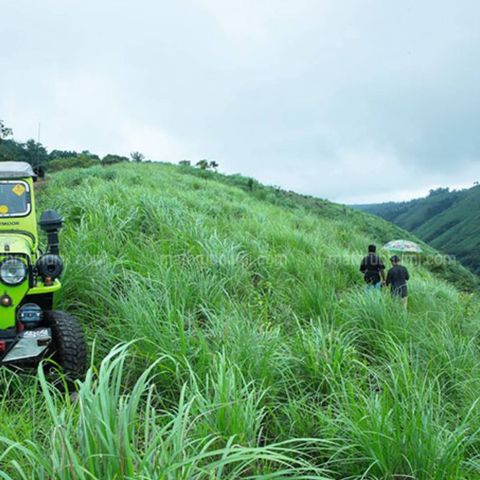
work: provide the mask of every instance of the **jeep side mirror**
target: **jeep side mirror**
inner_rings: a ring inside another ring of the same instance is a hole
[[[58,234],[63,225],[63,219],[58,213],[53,210],[47,210],[42,213],[39,224],[41,228],[47,235],[47,245],[48,253],[56,255],[60,254],[59,253],[59,239]]]

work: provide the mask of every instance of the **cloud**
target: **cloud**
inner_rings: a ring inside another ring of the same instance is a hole
[[[141,151],[147,158],[156,161],[171,161],[172,158],[177,159],[181,159],[190,156],[191,151],[179,143],[172,135],[153,125],[141,125],[128,121],[121,124],[119,133],[121,137],[119,144],[119,150],[126,152]]]
[[[0,114],[22,139],[34,136],[40,120],[43,140],[50,148],[72,148],[126,154],[138,149],[154,160],[172,160],[207,158],[217,160],[225,172],[241,172],[266,182],[344,202],[412,197],[434,185],[467,185],[480,178],[480,138],[476,132],[480,104],[480,32],[476,23],[480,15],[480,3],[473,0],[456,3],[429,0],[394,3],[375,0],[296,0],[182,0],[171,2],[111,0],[74,2],[21,0],[3,5],[0,29],[4,44],[0,61]]]

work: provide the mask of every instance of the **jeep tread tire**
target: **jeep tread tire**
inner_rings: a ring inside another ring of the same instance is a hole
[[[60,366],[68,381],[70,383],[83,378],[87,368],[87,351],[85,338],[81,327],[77,320],[72,316],[62,311],[45,311],[44,317],[52,332],[52,345],[51,358]]]

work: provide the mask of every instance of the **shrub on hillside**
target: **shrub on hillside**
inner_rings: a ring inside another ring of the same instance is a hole
[[[97,156],[97,158],[83,154],[73,157],[61,158],[57,158],[49,162],[49,171],[52,172],[60,171],[65,169],[74,168],[87,168],[95,165],[99,165],[100,163]]]
[[[130,153],[130,158],[132,162],[135,162],[140,163],[146,161],[146,160],[145,156],[141,153],[137,151]]]
[[[129,160],[127,157],[113,154],[108,154],[102,158],[101,163],[101,164],[105,166],[123,162],[128,162]]]

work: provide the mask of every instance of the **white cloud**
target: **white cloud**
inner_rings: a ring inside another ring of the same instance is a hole
[[[156,161],[175,161],[187,158],[200,158],[196,155],[192,155],[192,151],[181,144],[171,135],[159,128],[153,125],[140,125],[129,120],[125,120],[120,127],[120,132],[119,151],[126,152],[140,151],[149,159]]]
[[[480,35],[477,24],[480,3],[473,0],[458,3],[408,0],[396,3],[373,0],[180,0],[173,2],[113,0],[70,2],[62,0],[20,0],[3,4],[0,31],[3,41],[0,62],[0,115],[22,140],[36,135],[38,121],[42,123],[42,141],[51,148],[86,149],[102,154],[111,153],[127,154],[136,149],[155,160],[214,158],[226,172],[241,172],[273,184],[340,201],[374,200],[415,195],[432,185],[467,184],[479,179],[480,138],[475,127],[480,109],[480,98],[476,93],[480,79]]]

